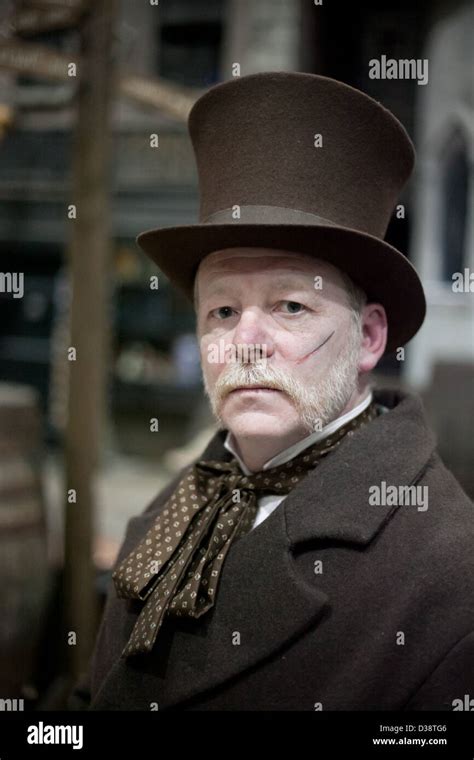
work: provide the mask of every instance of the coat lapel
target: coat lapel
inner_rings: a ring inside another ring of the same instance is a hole
[[[384,480],[390,484],[411,485],[420,476],[434,448],[433,437],[426,425],[420,400],[413,395],[377,393],[377,400],[394,408],[346,438],[337,449],[306,476],[264,522],[232,544],[223,567],[214,607],[198,620],[165,619],[153,652],[146,657],[129,660],[126,667],[137,672],[137,688],[143,689],[148,681],[156,693],[160,708],[170,707],[220,685],[277,653],[312,626],[316,625],[330,609],[330,599],[318,586],[317,575],[313,585],[299,576],[293,554],[296,548],[311,540],[313,549],[318,541],[343,543],[359,547],[369,544],[398,507],[369,505],[369,487]],[[221,446],[226,431],[219,431],[198,459],[227,459],[231,455]]]
[[[284,511],[278,509],[251,532],[234,543],[229,552],[221,575],[215,606],[197,621],[184,621],[178,625],[168,622],[165,635],[172,663],[172,671],[164,670],[158,689],[161,707],[168,707],[215,687],[245,671],[284,647],[291,639],[300,635],[323,615],[328,600],[325,593],[300,581],[294,571],[286,533]],[[156,665],[160,660],[158,638],[156,653]],[[156,673],[153,663],[145,669]]]
[[[295,489],[285,503],[289,539],[292,546],[316,538],[364,546],[370,542],[398,508],[398,506],[371,505],[369,501],[370,489],[384,482],[388,485],[409,486],[415,483],[422,474],[436,446],[435,438],[426,421],[421,400],[418,396],[390,390],[374,392],[375,400],[387,406],[391,410],[355,431],[352,437],[346,437],[332,456],[328,456],[301,484],[302,488]]]

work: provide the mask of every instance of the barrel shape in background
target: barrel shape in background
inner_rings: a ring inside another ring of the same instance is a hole
[[[32,670],[46,605],[49,579],[45,512],[41,479],[42,444],[41,417],[36,392],[27,386],[0,383],[0,700],[23,697],[23,688]]]

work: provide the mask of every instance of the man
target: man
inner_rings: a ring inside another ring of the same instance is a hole
[[[194,106],[188,120],[199,172],[201,201],[200,224],[145,232],[138,243],[195,305],[205,389],[220,429],[202,453],[141,514],[130,521],[116,564],[84,694],[94,710],[451,710],[474,689],[473,509],[470,501],[439,458],[418,397],[404,392],[373,390],[370,374],[386,351],[400,350],[424,322],[425,302],[421,283],[409,260],[382,240],[395,202],[413,167],[414,149],[402,125],[377,102],[349,86],[317,75],[273,72],[244,77],[212,87]]]

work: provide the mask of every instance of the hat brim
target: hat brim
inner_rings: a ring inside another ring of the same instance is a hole
[[[307,224],[259,224],[229,223],[224,224],[196,224],[154,229],[143,232],[136,239],[139,246],[181,292],[193,303],[193,288],[195,275],[200,262],[207,254],[221,249],[241,247],[262,247],[308,254],[332,264],[342,270],[365,291],[370,302],[381,303],[386,310],[388,322],[387,354],[404,345],[413,337],[423,323],[426,312],[426,303],[422,284],[414,267],[404,255],[386,242],[366,233],[344,227]]]

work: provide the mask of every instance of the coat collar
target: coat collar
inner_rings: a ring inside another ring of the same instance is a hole
[[[398,507],[394,506],[370,506],[369,501],[370,488],[385,481],[389,485],[409,486],[418,480],[436,446],[435,438],[426,421],[421,400],[418,396],[395,391],[375,391],[375,401],[385,405],[390,410],[355,431],[353,437],[344,439],[333,457],[329,456],[302,482],[303,488],[295,489],[292,499],[288,499],[286,506],[288,533],[292,545],[315,538],[323,538],[367,546]],[[308,508],[308,492],[313,494],[324,492],[324,501],[321,507]]]
[[[321,430],[311,433],[301,440],[275,455],[264,463],[262,469],[266,470],[288,462],[307,448],[329,436],[352,419],[362,413],[370,404],[373,398],[373,394],[371,390],[363,400],[356,407],[332,421]],[[223,443],[224,447],[234,455],[245,475],[251,475],[252,473],[246,466],[239,454],[232,435],[229,430]]]
[[[368,505],[369,487],[384,480],[389,484],[411,485],[421,475],[435,446],[434,438],[425,421],[421,400],[416,396],[394,391],[375,392],[375,399],[391,410],[358,429],[301,481],[266,520],[232,544],[223,567],[215,606],[198,620],[165,620],[154,650],[145,659],[117,663],[115,667],[136,670],[136,676],[130,697],[140,703],[145,685],[157,696],[161,709],[179,704],[220,685],[275,654],[310,627],[316,625],[329,609],[330,599],[316,581],[310,585],[296,574],[293,552],[296,546],[315,539],[353,545],[367,545],[383,527],[397,507]],[[223,446],[226,430],[215,435],[199,458],[227,460],[231,455]],[[115,696],[112,681],[107,698],[113,703]],[[154,512],[148,512],[148,519],[154,518]]]
[[[351,438],[345,438],[335,452],[326,458],[298,484],[282,503],[291,548],[298,543],[316,538],[330,539],[363,545],[369,543],[394,509],[390,506],[369,507],[369,488],[384,481],[391,485],[409,485],[416,480],[435,448],[435,438],[425,419],[422,402],[419,396],[394,389],[374,390],[374,401],[387,407],[390,411],[381,415],[369,424],[357,429]],[[218,459],[228,461],[232,456],[222,447],[227,431],[221,430],[215,435],[199,459]],[[318,503],[314,503],[314,494],[318,494]]]

